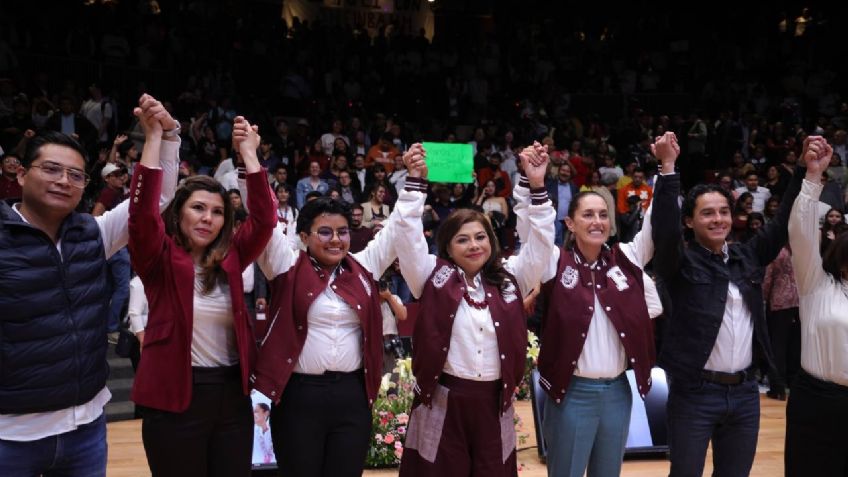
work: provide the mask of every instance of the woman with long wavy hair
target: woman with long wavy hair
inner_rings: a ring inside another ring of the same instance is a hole
[[[256,152],[260,140],[257,132],[242,116],[235,119],[233,140],[245,161],[250,213],[248,220],[234,233],[233,206],[221,184],[207,176],[190,177],[177,189],[174,199],[160,216],[157,205],[162,176],[159,166],[157,122],[138,111],[137,115],[147,136],[141,163],[133,179],[129,215],[129,248],[133,266],[142,280],[149,304],[148,320],[142,344],[142,353],[132,392],[132,399],[143,408],[142,438],[152,476],[249,476],[251,471],[252,404],[248,392],[248,380],[256,360],[256,345],[244,299],[242,272],[262,251],[275,226],[274,207],[266,173],[259,164]]]

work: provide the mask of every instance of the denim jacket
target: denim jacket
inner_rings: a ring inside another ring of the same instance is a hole
[[[671,310],[666,310],[669,321],[663,349],[657,363],[675,379],[692,382],[700,380],[700,375],[714,347],[724,315],[729,283],[733,282],[739,289],[753,321],[755,342],[762,351],[770,366],[774,366],[766,324],[762,285],[766,266],[776,257],[788,239],[787,224],[792,205],[800,190],[800,184],[806,170],[798,168],[784,195],[775,220],[747,242],[728,244],[726,264],[723,255],[713,253],[695,242],[685,245],[681,228],[681,210],[676,200],[655,205],[652,218],[655,247],[654,269],[665,285],[671,298]],[[679,191],[680,185],[678,176],[672,176],[667,185]]]

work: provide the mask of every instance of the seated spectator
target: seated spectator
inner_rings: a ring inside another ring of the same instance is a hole
[[[20,199],[22,195],[22,190],[17,179],[17,174],[21,164],[20,159],[16,154],[9,153],[2,157],[2,175],[0,175],[0,201],[8,199]]]
[[[343,170],[339,172],[338,179],[338,183],[336,187],[338,189],[340,196],[340,200],[349,204],[356,204],[360,203],[360,194],[357,187],[354,185],[351,177],[351,173],[347,170]]]
[[[450,186],[450,201],[457,208],[469,207],[476,195],[477,188],[474,183],[469,184],[457,183]]]
[[[735,191],[738,195],[746,192],[751,194],[753,198],[753,211],[762,213],[765,207],[765,203],[771,195],[771,193],[768,188],[759,185],[759,175],[754,171],[749,171],[745,176],[745,186],[736,189]]]
[[[488,164],[484,167],[476,171],[477,175],[477,180],[479,184],[484,184],[491,179],[496,185],[498,190],[497,195],[505,199],[511,197],[512,193],[512,185],[510,181],[508,173],[504,171],[500,168],[502,157],[500,153],[493,153],[488,156]]]
[[[311,192],[318,192],[319,197],[329,192],[329,186],[326,181],[320,178],[321,172],[321,166],[319,162],[315,161],[310,161],[309,166],[309,175],[297,182],[296,193],[297,207],[301,209],[306,202],[306,196]]]
[[[354,158],[353,165],[351,172],[351,181],[360,196],[365,193],[366,187],[372,180],[371,173],[366,167],[366,161],[365,156],[361,154],[357,154]]]
[[[339,182],[339,177],[342,171],[348,171],[348,157],[342,152],[336,151],[333,156],[333,160],[329,168],[321,174],[320,178],[326,182],[331,190],[332,189],[336,188]]]
[[[115,164],[111,163],[107,163],[101,171],[101,176],[105,183],[105,186],[100,193],[91,213],[95,217],[99,216],[115,207],[127,197],[126,185],[128,180],[128,173],[126,169]]]
[[[557,176],[553,179],[546,179],[546,189],[555,209],[557,210],[555,225],[555,243],[558,247],[563,244],[565,231],[564,220],[568,214],[568,210],[572,199],[579,194],[579,190],[573,180],[575,172],[573,165],[566,160],[557,167]]]
[[[620,214],[626,214],[630,209],[627,203],[628,197],[634,196],[639,197],[641,207],[643,211],[646,211],[651,201],[653,193],[652,189],[645,183],[645,174],[644,169],[640,168],[633,169],[631,182],[618,189],[618,194],[617,209]]]
[[[232,205],[235,214],[239,214],[243,213],[246,217],[247,214],[241,194],[240,190],[238,188],[228,189],[228,196]]]
[[[745,161],[745,159],[741,152],[738,151],[734,153],[732,158],[731,173],[741,186],[744,185],[745,179],[749,173],[757,171],[751,163]]]
[[[373,237],[374,233],[371,228],[364,227],[362,222],[363,220],[364,207],[360,204],[352,204],[351,209],[350,236],[350,249],[351,253],[356,253],[365,249],[366,245],[370,242]]]
[[[273,171],[282,164],[280,157],[274,152],[274,145],[271,139],[262,138],[260,143],[259,156],[260,163],[267,171]]]
[[[273,189],[277,198],[277,205],[276,214],[278,223],[283,225],[283,234],[289,237],[290,241],[293,243],[297,240],[297,236],[295,232],[297,218],[299,214],[297,207],[294,204],[294,195],[291,187],[286,184],[279,184]]]
[[[331,131],[322,135],[319,140],[324,153],[328,157],[333,154],[335,147],[336,140],[341,138],[349,147],[350,141],[348,137],[342,134],[343,128],[343,122],[337,118],[333,120],[331,127]]]
[[[602,165],[598,170],[603,178],[603,174],[612,173],[615,177],[616,181],[624,175],[622,168],[615,163],[615,158],[612,154],[607,153],[603,154],[599,154],[599,158]]]
[[[628,208],[626,212],[618,214],[618,226],[619,234],[618,241],[624,243],[631,242],[642,227],[644,217],[640,205],[641,200],[635,195],[627,197],[626,202]]]
[[[841,185],[835,181],[831,180],[828,169],[822,172],[822,182],[823,188],[820,196],[819,201],[841,211],[844,209],[844,191]]]
[[[365,167],[369,167],[375,164],[380,164],[384,167],[386,171],[391,172],[394,170],[394,163],[395,157],[401,152],[392,144],[393,136],[389,133],[384,133],[380,138],[378,143],[372,146],[369,150],[365,160]]]
[[[743,192],[735,202],[732,217],[731,233],[729,239],[733,241],[742,243],[746,241],[747,237],[748,225],[749,216],[753,213],[753,195],[748,192]]]
[[[366,188],[369,190],[373,190],[378,184],[384,187],[386,191],[386,195],[384,202],[390,206],[393,206],[397,197],[397,192],[388,180],[388,174],[382,164],[374,164],[371,169],[371,178]]]
[[[780,202],[780,196],[774,196],[770,197],[766,203],[766,206],[763,212],[765,223],[767,226],[776,216],[779,208]]]
[[[54,113],[48,120],[45,126],[46,129],[63,133],[77,139],[89,153],[90,157],[96,150],[98,139],[97,128],[83,115],[76,113],[75,102],[72,96],[61,96],[59,102],[59,109],[58,113]]]
[[[831,243],[835,241],[838,236],[848,230],[848,224],[846,224],[844,216],[839,209],[831,208],[825,215],[821,229],[820,248],[821,254],[823,257]]]
[[[771,196],[782,196],[785,192],[788,183],[786,179],[779,173],[778,166],[774,165],[771,165],[766,168],[765,175],[765,181],[762,185],[767,188],[771,194]]]
[[[272,189],[276,190],[277,187],[281,185],[292,185],[289,181],[290,177],[289,173],[289,169],[285,165],[279,164],[272,172],[273,178],[270,182]]]
[[[298,166],[298,176],[302,178],[307,177],[310,173],[309,167],[312,162],[317,162],[319,166],[319,171],[323,172],[328,169],[331,161],[331,155],[325,153],[321,145],[321,140],[319,139],[315,141],[312,147],[308,152],[306,160],[300,162]]]
[[[403,190],[408,175],[408,171],[403,161],[403,155],[396,155],[394,163],[394,169],[388,177],[389,182],[396,192]]]
[[[361,204],[363,211],[363,227],[373,228],[378,222],[382,222],[388,218],[391,211],[389,205],[385,203],[385,199],[388,193],[386,187],[380,184],[376,184],[371,191],[369,201]]]

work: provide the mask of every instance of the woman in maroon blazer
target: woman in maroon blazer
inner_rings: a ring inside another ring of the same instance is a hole
[[[251,471],[251,450],[253,427],[252,408],[247,381],[256,359],[256,348],[249,316],[244,301],[242,271],[256,259],[270,237],[275,224],[274,205],[266,174],[259,164],[256,153],[259,142],[257,131],[242,117],[236,117],[232,138],[245,161],[251,213],[246,223],[233,234],[233,210],[226,192],[218,182],[207,176],[191,177],[178,189],[172,202],[160,216],[157,205],[162,176],[158,154],[161,131],[154,113],[146,115],[137,110],[146,138],[142,159],[131,187],[129,248],[133,266],[143,281],[150,308],[141,358],[131,398],[144,409],[142,435],[150,469],[154,476],[249,476]]]

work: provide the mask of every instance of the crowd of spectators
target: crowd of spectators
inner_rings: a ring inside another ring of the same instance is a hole
[[[386,26],[377,32],[297,20],[288,25],[264,2],[236,13],[233,5],[184,0],[163,6],[146,2],[93,2],[55,7],[62,12],[37,23],[31,7],[0,8],[0,146],[3,158],[0,197],[13,200],[22,193],[15,179],[20,154],[35,130],[48,129],[74,135],[88,151],[90,181],[82,207],[97,215],[121,201],[140,154],[142,136],[130,113],[137,90],[146,88],[145,82],[103,84],[104,77],[83,77],[44,66],[51,61],[93,61],[127,71],[153,71],[171,95],[166,105],[182,124],[180,178],[198,174],[215,175],[240,206],[236,175],[240,160],[230,138],[236,110],[261,126],[259,157],[279,200],[278,221],[293,225],[299,208],[312,197],[330,195],[354,206],[353,253],[362,248],[389,215],[407,176],[401,156],[410,144],[421,139],[472,144],[475,173],[471,183],[432,185],[423,221],[431,244],[441,219],[458,207],[475,207],[489,215],[506,254],[516,250],[511,192],[520,172],[516,153],[534,139],[548,146],[551,159],[547,189],[557,211],[557,244],[563,244],[563,222],[570,200],[583,190],[599,191],[616,215],[613,240],[628,241],[635,235],[650,201],[657,163],[649,148],[655,137],[674,131],[683,147],[680,166],[685,186],[715,181],[736,197],[732,239],[743,242],[773,217],[807,134],[823,135],[834,148],[833,160],[825,175],[823,245],[845,229],[848,97],[839,87],[845,67],[832,51],[837,24],[818,12],[768,13],[750,22],[745,32],[730,34],[745,18],[731,16],[711,30],[679,13],[594,26],[577,17],[567,29],[554,20],[524,22],[526,14],[495,16],[494,30],[473,37],[439,29],[432,41],[421,34],[404,35]],[[396,285],[397,293],[407,302],[411,295]]]

